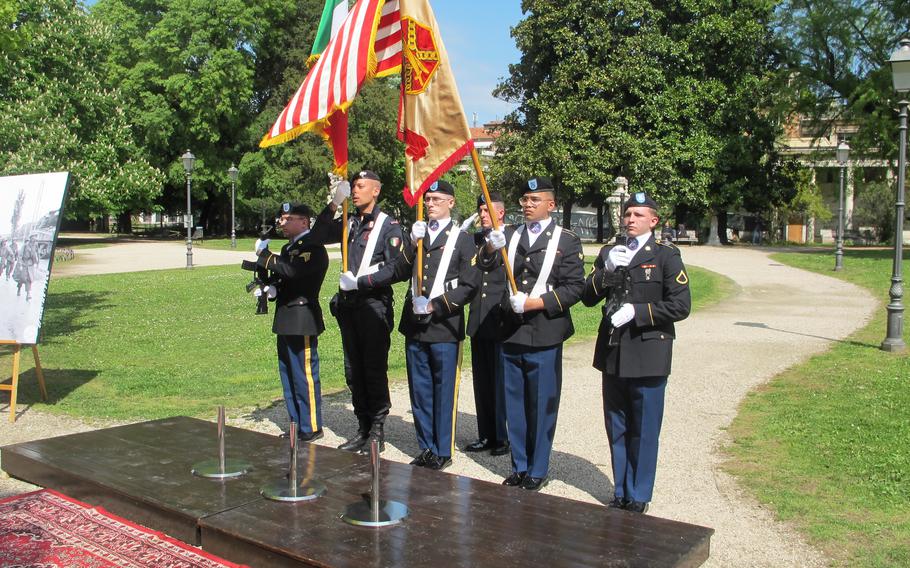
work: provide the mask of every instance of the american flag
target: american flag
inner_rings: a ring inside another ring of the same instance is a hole
[[[337,111],[346,111],[364,82],[374,77],[390,75],[401,70],[401,44],[399,0],[357,0],[344,22],[288,104],[260,143],[261,148],[290,141],[306,131],[324,132],[329,115]]]

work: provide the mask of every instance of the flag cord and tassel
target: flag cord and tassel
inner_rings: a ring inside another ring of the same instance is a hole
[[[480,182],[485,202],[486,202],[492,225],[494,230],[500,230],[500,227],[496,212],[491,201],[489,191],[476,148],[471,148],[471,154],[474,166]],[[510,284],[513,296],[518,291],[517,286],[505,246],[500,249],[502,256],[507,277]]]

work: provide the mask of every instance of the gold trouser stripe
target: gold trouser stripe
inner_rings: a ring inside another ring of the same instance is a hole
[[[305,375],[307,383],[310,417],[311,431],[316,431],[318,428],[316,410],[315,381],[312,372],[312,355],[310,343],[310,336],[305,336]]]
[[[452,415],[451,447],[450,452],[450,456],[454,456],[455,443],[456,420],[457,416],[458,402],[461,374],[463,359],[463,341],[460,341],[458,345],[458,349],[456,373],[454,389]]]

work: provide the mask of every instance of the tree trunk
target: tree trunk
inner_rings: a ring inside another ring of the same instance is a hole
[[[131,211],[126,211],[118,214],[118,230],[120,234],[128,234],[132,233],[131,215]]]
[[[596,242],[601,245],[604,241],[604,203],[598,203],[597,208],[597,217],[596,238]]]
[[[718,223],[718,236],[721,244],[726,245],[730,244],[727,237],[728,219],[726,210],[717,213]]]
[[[571,216],[574,200],[566,200],[563,206],[563,219],[562,224],[563,228],[571,230]]]
[[[706,244],[713,246],[717,246],[721,244],[718,235],[718,216],[712,213],[710,227],[708,237]]]

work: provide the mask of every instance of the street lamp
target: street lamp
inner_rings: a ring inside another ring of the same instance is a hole
[[[909,102],[903,98],[899,103],[899,138],[898,179],[893,270],[889,292],[890,302],[887,306],[887,334],[881,345],[881,349],[890,352],[899,352],[904,350],[906,346],[903,340],[903,320],[902,253],[905,188],[908,109]],[[910,39],[905,38],[900,41],[900,47],[894,52],[889,60],[892,68],[893,85],[895,90],[902,95],[910,91]]]
[[[840,184],[838,208],[838,231],[835,252],[835,271],[841,271],[843,267],[844,222],[844,202],[845,172],[849,156],[850,149],[846,141],[841,141],[836,150],[836,159],[840,166]]]
[[[193,223],[191,209],[191,176],[195,161],[195,157],[188,149],[182,157],[186,178],[187,196],[186,222],[187,230],[187,234],[186,243],[187,251],[186,255],[187,259],[186,268],[190,269],[193,265],[192,240],[192,233]]]
[[[232,166],[228,169],[228,173],[231,180],[231,247],[232,249],[236,248],[235,213],[235,198],[236,190],[235,192],[236,183],[239,173],[239,171],[232,162]]]
[[[623,209],[625,202],[625,197],[628,186],[628,179],[622,176],[617,176],[614,180],[614,185],[617,187],[613,194],[618,197],[619,203],[617,210],[618,211],[617,218],[617,239],[622,235],[623,217]]]

